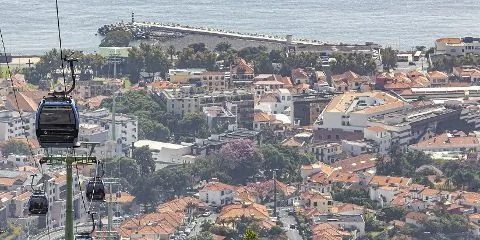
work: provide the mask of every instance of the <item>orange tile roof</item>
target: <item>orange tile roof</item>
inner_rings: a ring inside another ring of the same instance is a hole
[[[115,202],[123,204],[127,203],[131,203],[136,198],[130,194],[126,192],[121,192],[121,197],[119,198],[116,197],[116,193],[110,194],[106,194],[105,198],[107,202],[110,202],[110,195],[112,198],[112,202]]]
[[[324,174],[329,175],[335,170],[331,167],[322,162],[318,162],[308,165],[303,165],[301,168],[301,169],[306,170],[310,170],[317,169],[324,173]]]
[[[358,174],[349,172],[346,172],[342,170],[337,170],[339,171],[335,171],[327,177],[327,180],[332,183],[338,182],[343,183],[353,184],[358,183],[360,182],[360,178]]]
[[[212,181],[208,183],[199,191],[216,191],[231,190],[235,189],[235,187],[231,185],[230,185],[215,181]]]
[[[268,220],[269,218],[269,214],[266,206],[255,203],[250,203],[252,204],[235,204],[229,205],[224,207],[220,213],[217,219],[217,222],[226,221],[224,220],[230,219],[234,219],[239,218],[243,216],[250,217],[252,217],[256,219]]]
[[[312,235],[312,240],[341,240],[345,238],[351,237],[349,233],[343,230],[338,229],[338,227],[333,225],[329,223],[319,223],[321,224],[312,225],[311,227]]]
[[[410,212],[406,214],[405,218],[412,219],[417,221],[421,221],[427,219],[428,217],[425,213],[417,212]]]
[[[383,100],[386,104],[375,106],[371,106],[361,110],[355,112],[362,112],[362,111],[366,112],[367,109],[379,109],[376,111],[382,110],[382,108],[386,108],[383,110],[394,107],[398,107],[397,105],[403,106],[404,102],[390,94],[384,92],[378,91],[374,91],[370,92],[364,92],[360,93],[354,92],[347,92],[341,95],[335,96],[330,102],[325,109],[325,111],[330,112],[346,112],[356,97],[372,97]],[[373,110],[369,110],[370,112]],[[394,104],[396,105],[389,105]],[[384,107],[387,106],[387,108]]]
[[[284,141],[282,143],[283,146],[296,147],[298,147],[303,146],[304,142],[301,142],[299,141],[294,137],[287,139]]]
[[[5,186],[13,186],[17,179],[13,178],[4,178],[0,177],[0,185]]]
[[[439,42],[447,44],[459,44],[463,41],[459,38],[440,38],[435,41],[438,42]]]
[[[394,186],[405,187],[411,184],[412,180],[411,178],[397,177],[383,176],[377,175],[373,177],[370,182],[369,185],[380,186]]]
[[[337,169],[341,169],[342,171],[349,172],[356,172],[374,168],[376,163],[377,158],[374,155],[370,154],[362,154],[357,156],[348,158],[338,161],[333,164],[332,165],[333,168]]]
[[[441,147],[450,148],[461,147],[467,145],[476,145],[480,146],[479,140],[475,137],[467,136],[461,136],[459,137],[451,135],[449,137],[449,133],[445,133],[440,135],[439,135],[429,139],[425,140],[413,145],[413,146],[420,147]]]
[[[428,72],[427,74],[428,78],[441,79],[449,78],[447,77],[449,76],[445,73],[440,71],[431,71],[433,72]]]
[[[266,113],[261,112],[259,113],[255,113],[254,116],[254,122],[269,122],[271,120],[270,116]]]
[[[25,201],[29,199],[32,194],[31,192],[25,192],[13,198],[14,199],[20,201]]]
[[[176,212],[185,212],[186,208],[191,204],[198,206],[203,206],[204,204],[199,200],[195,198],[191,197],[182,197],[184,198],[175,199],[168,202],[162,204],[157,207],[157,212],[169,212],[167,211]]]
[[[387,130],[379,126],[370,126],[366,128],[367,130],[377,133],[386,132]]]
[[[320,193],[319,191],[313,190],[307,190],[309,191],[305,191],[300,194],[300,199],[305,200],[310,200],[314,199],[319,200],[332,200],[332,196],[330,194]]]
[[[278,80],[280,80],[280,82],[284,83],[284,87],[289,87],[293,85],[290,77],[282,77]]]

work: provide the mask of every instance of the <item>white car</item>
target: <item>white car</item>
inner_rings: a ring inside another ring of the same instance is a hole
[[[187,234],[188,234],[192,231],[191,230],[190,228],[186,228],[184,232]]]
[[[211,215],[211,212],[208,211],[202,214],[203,217],[207,217]]]

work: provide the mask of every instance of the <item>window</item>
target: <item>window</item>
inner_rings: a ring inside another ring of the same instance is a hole
[[[316,207],[318,206],[317,202],[313,202],[313,206]]]

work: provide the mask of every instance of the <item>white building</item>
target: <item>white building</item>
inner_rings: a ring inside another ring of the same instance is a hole
[[[392,133],[385,129],[381,127],[377,126],[372,126],[364,129],[364,139],[369,140],[375,143],[376,145],[376,152],[382,155],[388,154],[391,146],[392,137]]]
[[[194,160],[190,157],[192,153],[192,144],[175,144],[164,142],[155,141],[149,140],[139,140],[134,143],[134,147],[137,148],[145,146],[148,146],[151,151],[152,149],[152,156],[156,164],[156,168],[157,170],[162,168],[166,165],[171,165],[182,164]]]
[[[0,110],[0,141],[5,141],[11,138],[24,138],[24,128],[25,130],[25,134],[30,138],[36,134],[34,134],[35,124],[35,113],[24,112],[22,118],[21,118],[19,113],[16,111],[4,110]],[[24,122],[21,121],[23,117]]]
[[[351,132],[358,131],[363,132],[365,127],[369,126],[369,119],[376,116],[381,116],[388,113],[409,109],[410,105],[402,100],[388,93],[379,91],[375,91],[371,92],[364,92],[360,93],[354,92],[348,92],[334,97],[318,117],[314,125],[314,129],[341,130]]]
[[[129,147],[134,142],[138,140],[138,123],[137,118],[133,116],[129,116],[122,114],[116,114],[115,121],[115,139],[117,139],[117,143],[121,143],[125,147]],[[108,131],[108,136],[112,136],[112,115],[109,110],[105,109],[98,109],[98,110],[86,112],[82,112],[80,115],[80,122],[85,123],[92,124],[96,124],[101,126]]]
[[[233,203],[235,195],[234,186],[233,186],[219,182],[217,179],[213,179],[203,187],[199,192],[199,199],[204,202],[211,206],[222,206],[227,205]]]
[[[293,109],[293,98],[291,92],[287,89],[282,89],[275,90],[271,93],[267,93],[263,96],[262,96],[254,108],[255,110],[259,110],[270,115],[275,114],[284,114],[290,117],[290,122],[293,122],[294,118]]]
[[[443,54],[455,56],[460,56],[468,54],[480,54],[480,38],[464,37],[466,38],[440,38],[435,41],[435,54]]]

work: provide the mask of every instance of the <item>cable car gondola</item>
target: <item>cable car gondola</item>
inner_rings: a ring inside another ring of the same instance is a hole
[[[68,148],[75,147],[77,143],[79,128],[79,116],[78,109],[74,100],[69,97],[62,96],[62,97],[53,96],[51,97],[46,97],[40,102],[36,116],[36,135],[40,145],[44,148],[49,148],[53,147],[60,148]]]
[[[35,191],[34,191],[33,195],[30,196],[28,204],[28,210],[31,216],[32,215],[38,215],[42,216],[47,214],[48,212],[49,207],[48,200],[46,196],[42,191],[38,190],[37,190]]]
[[[92,179],[87,183],[86,188],[86,197],[89,201],[93,201],[97,202],[101,201],[105,201],[105,189],[104,184],[100,177],[94,177],[96,178]]]

